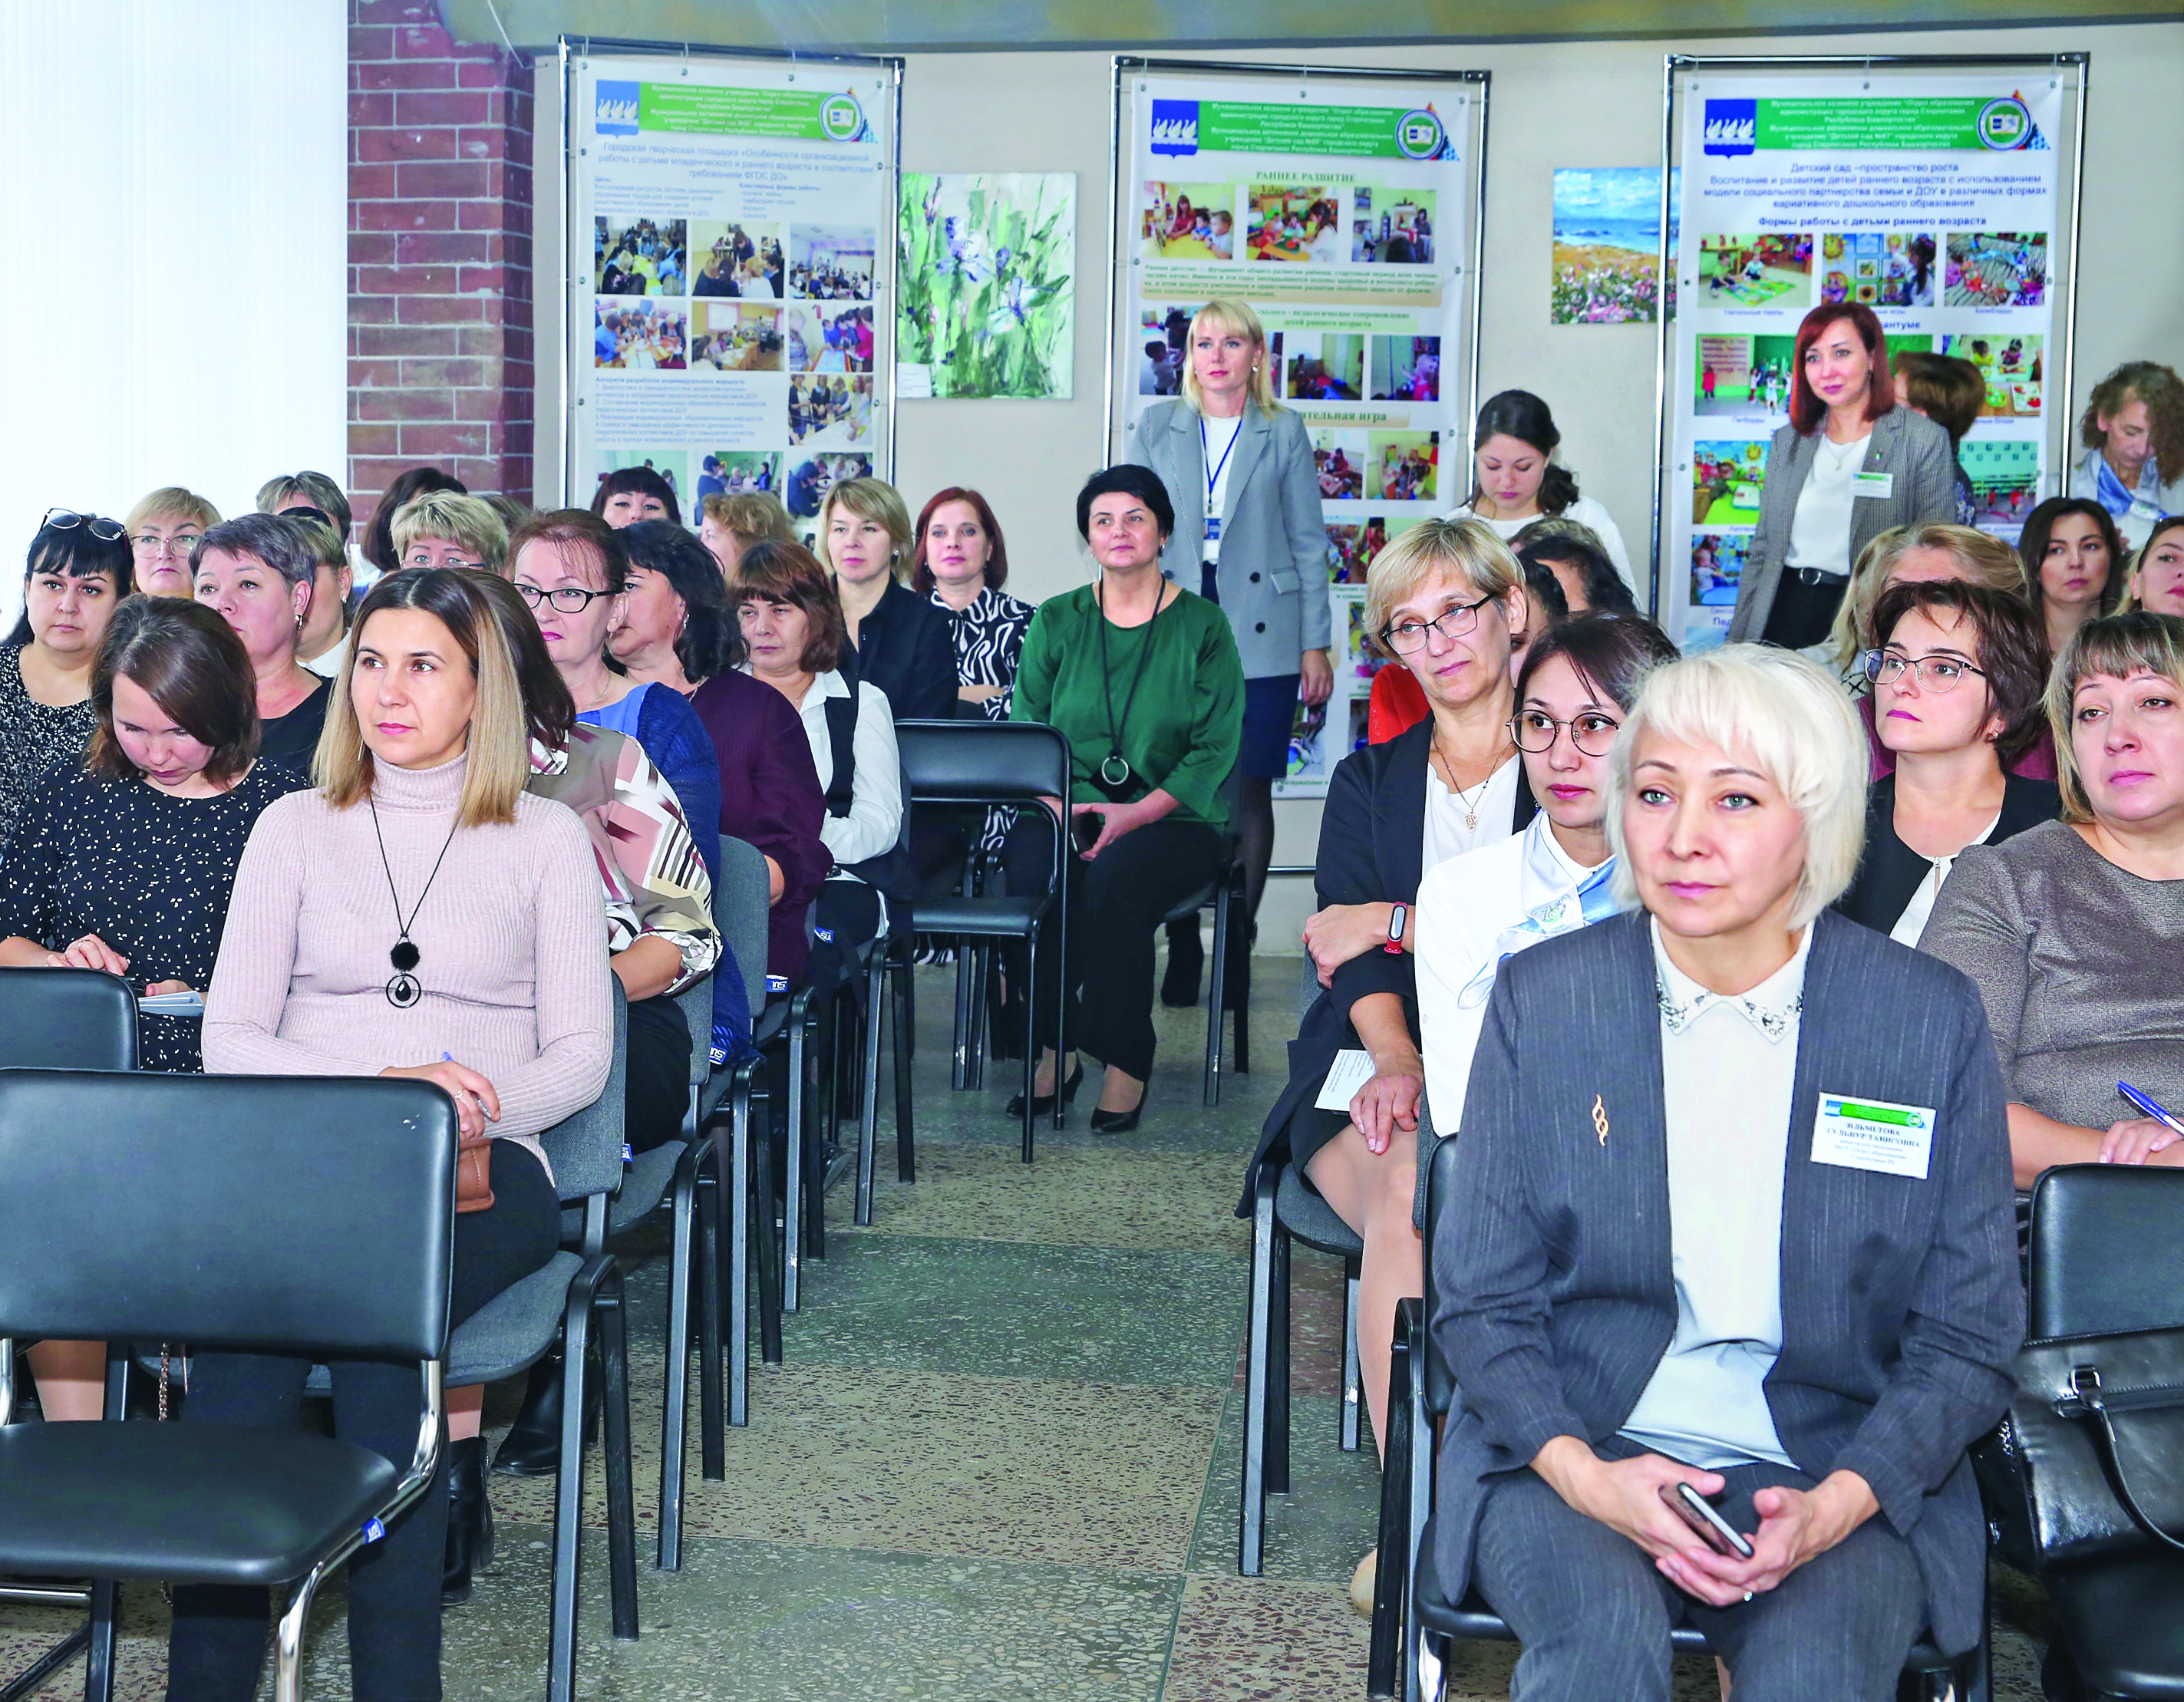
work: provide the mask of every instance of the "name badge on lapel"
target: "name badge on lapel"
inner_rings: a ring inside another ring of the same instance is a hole
[[[1854,498],[1860,497],[1886,499],[1892,496],[1893,474],[1886,472],[1858,472],[1852,476],[1852,493]]]
[[[1204,519],[1204,527],[1203,535],[1206,542],[1218,542],[1221,537],[1222,520],[1218,514],[1207,514]]]
[[[1820,1095],[1811,1155],[1814,1162],[1921,1180],[1928,1177],[1935,1114],[1931,1108],[1900,1104],[1823,1092]]]

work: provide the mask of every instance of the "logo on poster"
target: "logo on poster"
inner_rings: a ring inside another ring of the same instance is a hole
[[[819,108],[819,122],[822,132],[828,139],[838,142],[855,141],[864,128],[864,116],[860,104],[852,96],[844,93],[828,96]]]
[[[1704,107],[1703,153],[1731,158],[1752,153],[1756,151],[1757,99],[1708,99]]]
[[[1993,100],[1981,110],[1975,127],[1981,145],[1992,151],[2014,151],[2026,147],[2036,135],[2029,108],[2021,99],[2013,97]]]
[[[1195,154],[1198,150],[1199,102],[1156,99],[1152,103],[1150,130],[1150,149],[1153,153],[1178,156]]]
[[[600,81],[595,86],[595,129],[599,135],[632,136],[638,134],[638,111],[640,85],[635,81]]]
[[[1430,160],[1440,154],[1446,138],[1445,128],[1440,118],[1429,109],[1416,109],[1402,114],[1396,125],[1396,143],[1404,158],[1414,160]]]

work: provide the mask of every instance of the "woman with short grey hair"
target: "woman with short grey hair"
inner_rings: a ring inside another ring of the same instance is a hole
[[[309,615],[319,565],[317,552],[304,522],[265,514],[248,514],[218,524],[198,539],[191,560],[195,599],[220,613],[242,638],[256,679],[263,759],[308,777],[330,701],[331,682],[304,668],[298,659],[299,643]]]

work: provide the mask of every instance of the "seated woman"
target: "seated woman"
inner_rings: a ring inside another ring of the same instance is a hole
[[[298,659],[298,644],[309,617],[319,565],[305,526],[287,518],[250,513],[213,526],[199,540],[192,558],[195,598],[223,616],[240,636],[255,674],[262,759],[308,776],[332,697],[332,682],[304,669]]]
[[[2061,813],[2056,784],[2008,772],[2007,767],[2038,736],[2049,661],[2035,613],[2020,599],[1958,581],[1899,583],[1884,594],[1872,617],[1876,648],[1867,654],[1878,738],[1895,759],[1895,770],[1869,787],[1865,851],[1857,877],[1835,905],[1842,915],[1914,947],[1958,855],[1972,844],[1997,844]]]
[[[1970,975],[1983,996],[2008,1097],[2009,1152],[2020,1190],[2053,1165],[2098,1161],[2184,1165],[2184,1148],[2161,1122],[2116,1114],[2123,1080],[2173,1112],[2184,1104],[2184,1005],[2176,997],[2173,971],[2184,942],[2184,620],[2140,611],[2093,620],[2082,625],[2055,666],[2046,702],[2059,760],[2063,819],[2025,831],[2004,845],[1968,848],[1942,891],[1920,947]]]
[[[628,559],[619,530],[577,509],[541,512],[522,524],[510,540],[510,572],[517,591],[534,614],[549,654],[572,695],[580,724],[610,728],[637,742],[668,781],[682,804],[686,822],[700,823],[719,818],[722,772],[709,733],[681,693],[666,687],[633,680],[609,660],[608,646],[621,623],[629,580]],[[709,876],[716,870],[717,845],[699,840]]]
[[[2102,504],[2089,498],[2064,496],[2047,499],[2033,509],[2020,531],[2017,548],[2026,573],[2031,608],[2042,622],[2051,655],[2059,655],[2072,634],[2086,620],[2115,612],[2123,601],[2129,560],[2113,516]]]
[[[150,595],[188,598],[193,596],[190,562],[196,539],[221,520],[217,509],[207,499],[183,487],[158,487],[137,501],[124,520],[133,556],[135,587]]]
[[[616,530],[645,520],[662,520],[678,526],[682,523],[679,505],[673,486],[649,464],[618,470],[601,477],[589,512]]]
[[[305,504],[292,504],[276,512],[302,528],[315,567],[309,609],[298,638],[297,661],[308,670],[326,679],[337,678],[345,658],[354,576],[347,547],[333,515],[325,509]]]
[[[185,600],[131,596],[115,612],[91,679],[93,734],[81,763],[56,766],[31,795],[0,871],[0,967],[75,966],[127,976],[152,994],[202,991],[209,982],[238,859],[258,816],[270,803],[308,782],[255,758],[257,722],[251,670],[238,639],[217,615]],[[98,1419],[103,1411],[103,1343],[47,1341],[30,1350],[47,1419]],[[147,1013],[139,1018],[141,1068],[187,1074],[203,1071],[195,1019]]]
[[[629,567],[621,626],[608,639],[610,661],[638,684],[666,686],[688,698],[705,681],[732,665],[731,652],[739,650],[722,571],[713,554],[686,530],[664,521],[643,521],[622,530],[620,535]]]
[[[1213,879],[1223,859],[1224,786],[1240,753],[1245,687],[1228,620],[1218,606],[1163,578],[1158,561],[1176,523],[1169,494],[1150,468],[1123,464],[1095,475],[1078,492],[1076,520],[1098,570],[1097,581],[1041,603],[1026,639],[1011,718],[1056,726],[1072,748],[1072,797],[1020,816],[1006,843],[1007,884],[1013,893],[1045,892],[1053,867],[1053,837],[1065,820],[1080,861],[1070,879],[1067,962],[1061,966],[1069,1038],[1106,1065],[1092,1132],[1123,1133],[1137,1128],[1156,1046],[1152,1019],[1154,934],[1170,909]],[[1050,1104],[1060,1072],[1054,1053],[1056,1001],[1043,997],[1033,1113]],[[1037,973],[1044,987],[1054,985],[1058,931],[1042,930]],[[1083,1076],[1073,1058],[1058,1091],[1072,1097]],[[1023,1114],[1020,1094],[1009,1115]]]
[[[893,853],[900,834],[904,808],[895,728],[883,692],[855,676],[832,580],[811,553],[792,541],[764,541],[745,548],[732,592],[750,675],[780,694],[798,715],[827,810],[818,832],[833,865],[816,896],[811,950],[805,982],[824,993],[850,980],[851,952],[885,930],[887,887],[900,882]]]
[[[1531,522],[1511,545],[1528,570],[1536,566],[1551,571],[1560,588],[1569,615],[1593,613],[1628,615],[1639,613],[1630,590],[1604,550],[1581,524],[1553,516]]]
[[[699,540],[714,557],[722,575],[731,578],[744,548],[762,538],[788,538],[794,537],[793,522],[783,501],[770,491],[755,490],[710,494],[703,499]]]
[[[1434,1332],[1461,1392],[1442,1440],[1430,1544],[1439,1588],[1453,1601],[1475,1588],[1523,1643],[1513,1688],[1528,1699],[1669,1699],[1671,1627],[1688,1621],[1708,1635],[1740,1700],[1894,1698],[1903,1659],[1923,1627],[1945,1653],[1970,1649],[1981,1633],[1986,1533],[1966,1449],[2006,1409],[2025,1320],[2003,1152],[2004,1102],[1976,992],[1960,976],[1826,910],[1857,865],[1864,790],[1864,745],[1852,704],[1827,672],[1778,648],[1736,644],[1672,663],[1650,676],[1613,752],[1607,821],[1621,893],[1643,907],[1519,953],[1496,976],[1468,1086],[1449,1205],[1435,1227]],[[1682,1490],[1713,1504],[1750,1552],[1717,1551],[1675,1508]],[[1854,1120],[1841,1096],[1920,1110],[1917,1134]]]
[[[2184,515],[2175,515],[2153,521],[2149,535],[2131,561],[2126,599],[2127,607],[2172,615],[2184,615]]]
[[[407,568],[432,567],[471,568],[504,576],[509,570],[509,534],[499,514],[487,498],[457,492],[434,491],[415,497],[393,515],[390,528],[392,542],[399,565]]]
[[[527,795],[526,722],[512,659],[475,575],[432,569],[387,576],[365,598],[319,761],[320,789],[281,799],[262,815],[244,851],[206,1004],[203,1051],[209,1073],[407,1076],[436,1082],[454,1098],[465,1137],[489,1136],[491,1205],[455,1216],[451,1324],[549,1261],[559,1245],[560,1207],[537,1135],[596,1099],[610,1075],[612,1000],[601,951],[599,878],[584,827],[562,806]],[[435,1483],[351,1566],[348,1582],[350,1660],[358,1697],[393,1699],[438,1695],[448,1488]],[[178,1586],[169,1650],[171,1693],[178,1696],[248,1697],[263,1660],[268,1617],[262,1588]],[[302,1360],[209,1353],[195,1359],[185,1421],[292,1426],[309,1365]],[[415,1367],[351,1361],[332,1365],[335,1433],[403,1464],[415,1448],[418,1410]],[[482,1388],[450,1391],[443,1471],[477,1480]]]
[[[438,467],[425,465],[406,469],[390,481],[375,506],[361,535],[357,550],[369,570],[365,581],[400,570],[402,564],[393,542],[392,525],[393,516],[417,496],[435,492],[466,492],[466,486]]]
[[[116,604],[131,593],[131,550],[124,528],[110,519],[57,509],[49,512],[27,551],[23,587],[24,609],[0,651],[0,738],[8,754],[0,765],[0,845],[12,834],[28,798],[48,770],[80,757],[96,724],[91,694],[92,673]]]
[[[955,624],[947,610],[909,590],[910,561],[916,540],[904,503],[893,487],[878,479],[859,476],[833,485],[821,506],[817,520],[816,556],[835,580],[850,655],[861,679],[883,690],[897,720],[934,720],[952,718],[957,698]]]

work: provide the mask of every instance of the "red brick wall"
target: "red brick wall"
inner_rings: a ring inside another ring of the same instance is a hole
[[[454,43],[430,0],[349,0],[349,406],[348,485],[360,531],[384,486],[402,469],[427,462],[451,472],[472,491],[532,497],[533,440],[532,92],[530,69],[499,48]]]

